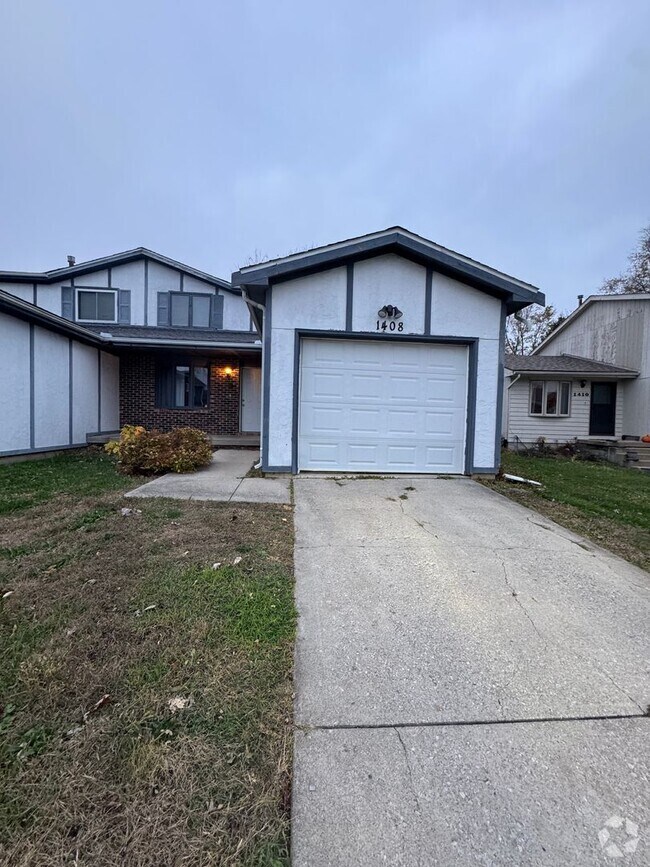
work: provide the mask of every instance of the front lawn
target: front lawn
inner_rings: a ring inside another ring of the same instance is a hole
[[[292,589],[292,513],[290,507],[153,500],[125,500],[120,493],[135,481],[118,475],[110,458],[86,454],[0,468],[0,503],[12,506],[0,520],[0,595],[9,593],[0,605],[0,862],[8,867],[203,865],[256,865],[270,867],[287,864],[292,736],[292,650],[295,618]]]
[[[595,542],[645,569],[650,569],[650,475],[638,470],[621,468],[609,463],[577,461],[561,457],[536,457],[504,451],[502,457],[502,468],[504,472],[526,477],[543,483],[541,489],[497,480],[486,484],[513,499],[548,516],[559,523],[594,540]]]

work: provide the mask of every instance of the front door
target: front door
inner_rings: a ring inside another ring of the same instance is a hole
[[[591,391],[590,418],[589,435],[594,436],[615,436],[616,397],[617,383],[603,382],[592,382]]]
[[[260,432],[261,428],[261,367],[243,367],[241,373],[242,377],[241,384],[241,432]]]

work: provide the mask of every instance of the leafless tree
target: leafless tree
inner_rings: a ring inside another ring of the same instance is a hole
[[[638,243],[635,249],[628,258],[628,268],[619,276],[605,280],[600,289],[600,293],[615,294],[642,293],[650,293],[650,224],[640,232]]]
[[[508,317],[506,325],[506,351],[511,354],[524,355],[530,355],[554,329],[563,321],[564,317],[557,314],[555,309],[551,304],[543,308],[536,306],[527,307],[516,315]]]

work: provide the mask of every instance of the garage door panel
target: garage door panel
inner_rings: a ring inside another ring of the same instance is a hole
[[[378,409],[358,409],[351,409],[349,413],[349,426],[347,432],[352,435],[357,434],[366,435],[369,433],[374,433],[377,429],[380,422],[381,411]],[[341,434],[345,431],[342,423],[341,430]]]
[[[301,370],[298,459],[300,469],[406,472],[463,472],[467,382],[467,348],[440,344],[324,339],[305,339],[301,347]]]

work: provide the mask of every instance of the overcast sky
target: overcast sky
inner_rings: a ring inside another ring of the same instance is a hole
[[[80,261],[141,245],[223,277],[252,258],[279,255],[398,224],[540,287],[560,309],[573,308],[577,292],[589,292],[621,270],[642,226],[650,222],[650,4],[645,0],[544,0],[417,2],[330,0],[324,2],[168,0],[6,0],[0,7],[0,269],[41,270],[64,266],[69,252]]]

